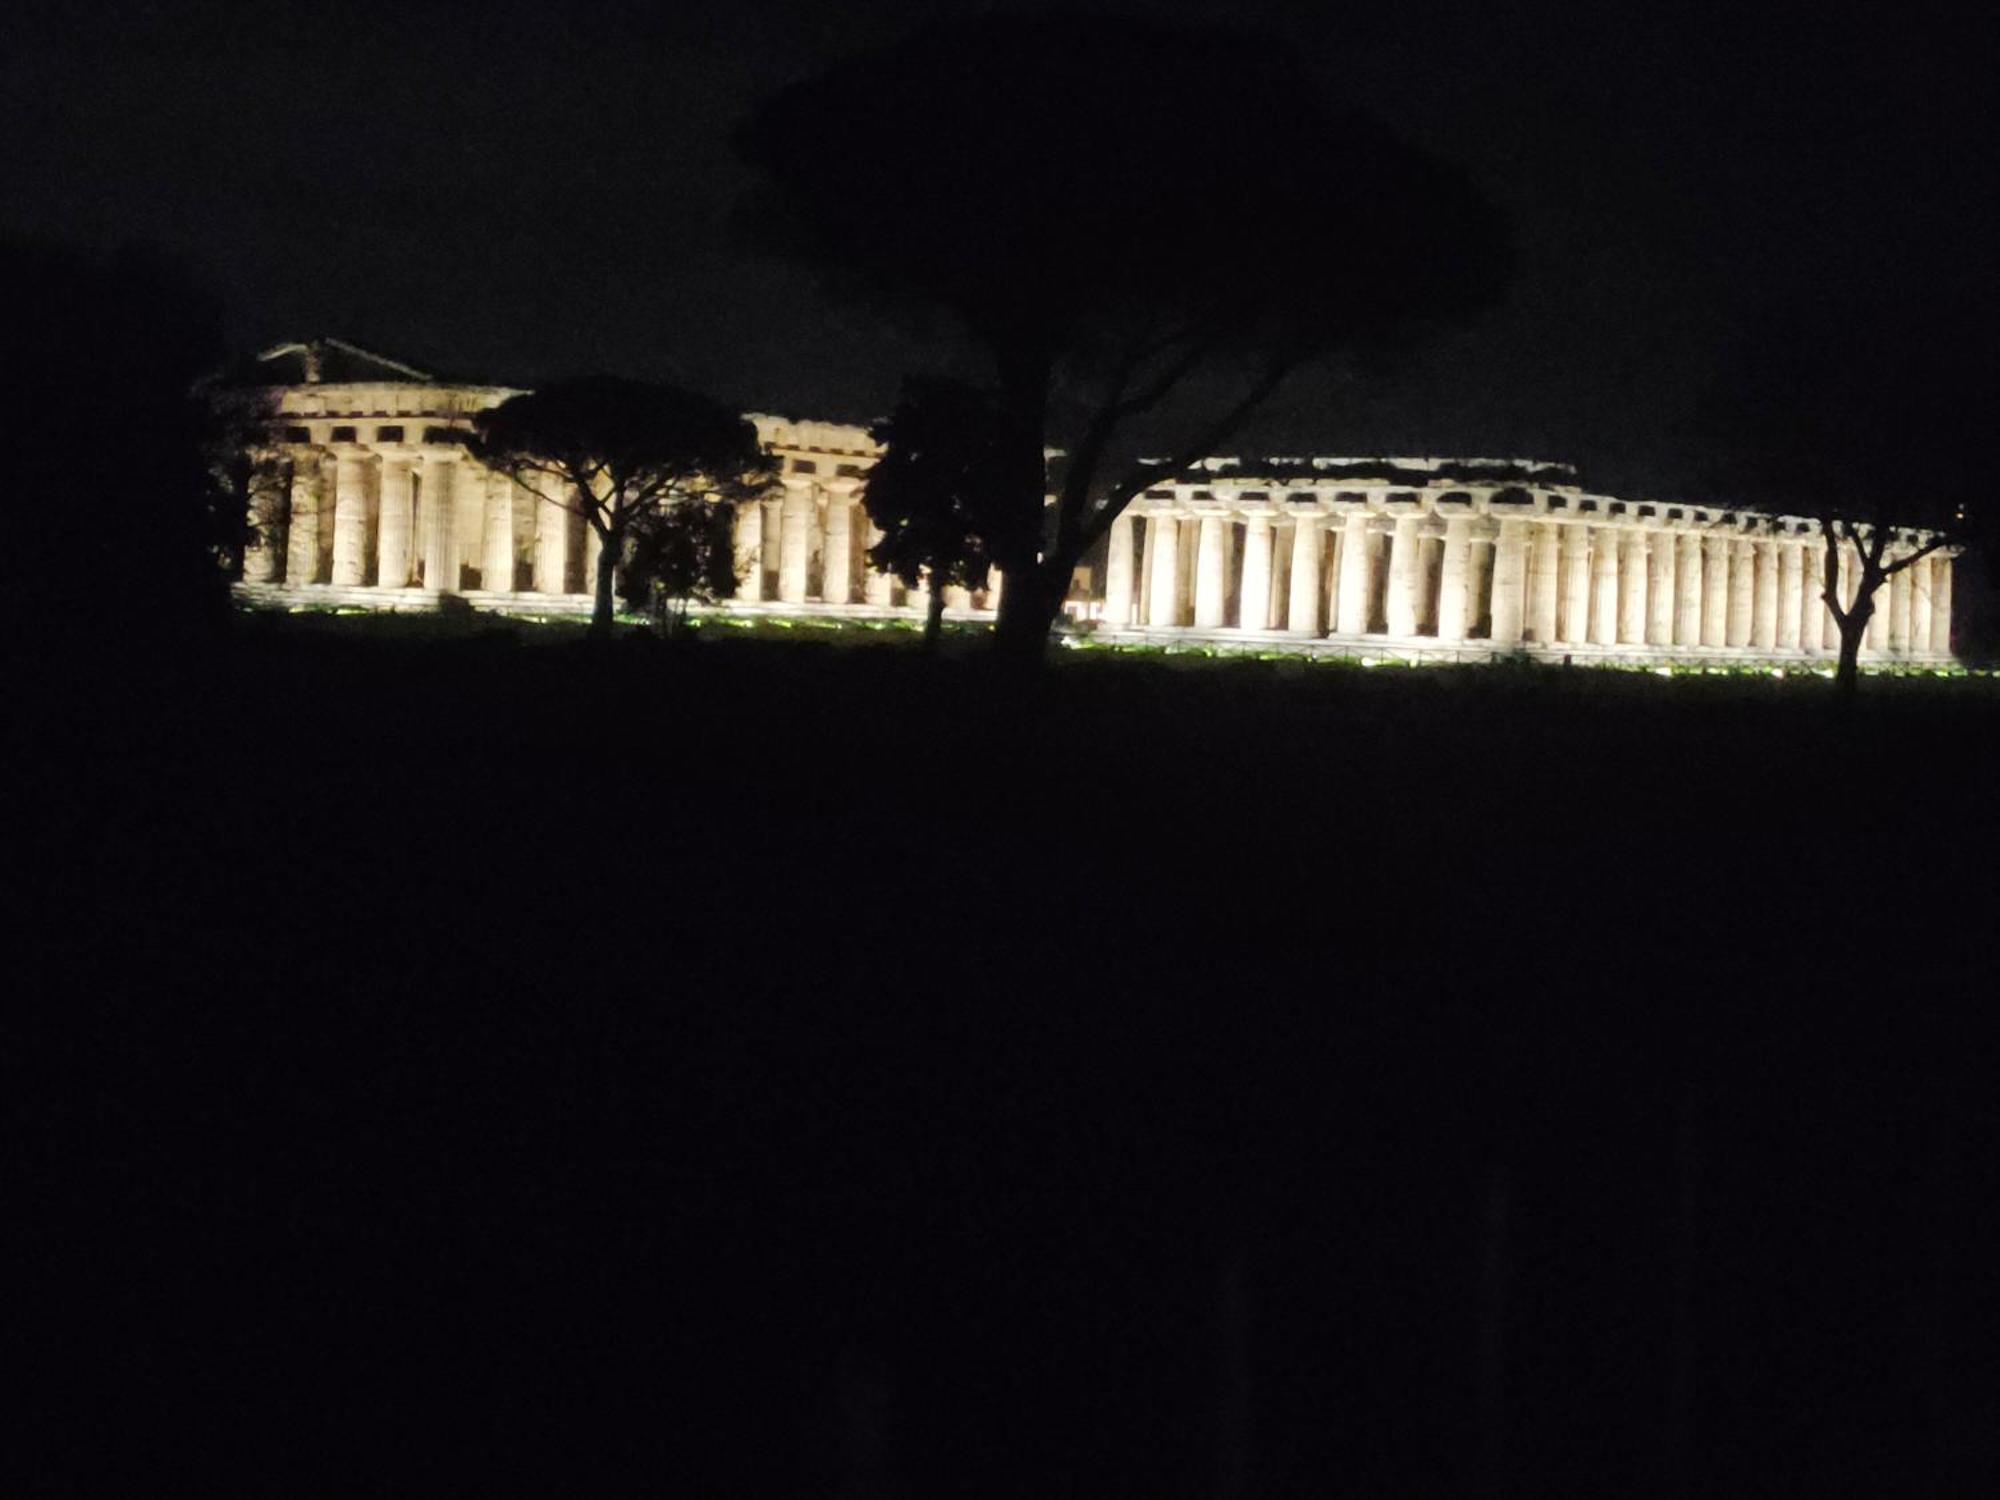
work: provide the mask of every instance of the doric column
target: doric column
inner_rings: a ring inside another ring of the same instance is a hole
[[[1800,545],[1789,538],[1774,544],[1776,561],[1774,648],[1782,653],[1801,650],[1801,634],[1803,562]]]
[[[485,475],[486,507],[481,567],[481,585],[484,590],[510,592],[515,588],[516,548],[515,519],[515,486],[506,476],[490,472]]]
[[[567,592],[569,545],[572,515],[567,505],[555,502],[565,494],[565,487],[552,475],[535,475],[530,484],[537,495],[533,507],[535,534],[534,588],[539,594],[562,595]]]
[[[1800,651],[1809,655],[1818,652],[1821,642],[1821,621],[1823,606],[1820,601],[1822,556],[1818,539],[1808,537],[1795,543],[1798,560],[1797,638]]]
[[[365,455],[358,451],[343,450],[335,461],[335,502],[332,569],[331,580],[337,586],[358,587],[365,579],[369,554],[368,464]]]
[[[1495,647],[1508,648],[1521,644],[1524,626],[1528,522],[1517,517],[1500,520],[1495,548],[1491,611],[1491,640]]]
[[[1752,612],[1751,645],[1762,652],[1775,650],[1778,644],[1779,610],[1778,545],[1769,539],[1761,539],[1753,543],[1754,559],[1754,595]]]
[[[458,584],[459,557],[457,547],[455,478],[457,466],[452,458],[443,455],[429,454],[422,461],[421,490],[426,524],[423,542],[424,588],[432,592],[455,592]]]
[[[1532,522],[1528,569],[1527,635],[1530,640],[1544,644],[1554,643],[1559,637],[1560,525],[1555,521],[1537,520]]]
[[[817,500],[809,484],[788,484],[783,495],[777,597],[783,603],[794,604],[806,602],[813,530],[818,518]]]
[[[922,615],[927,613],[930,599],[930,576],[927,571],[920,574],[916,585],[906,587],[905,598],[905,607]]]
[[[1740,538],[1733,541],[1730,551],[1731,562],[1728,613],[1726,625],[1726,645],[1735,648],[1747,647],[1751,642],[1754,618],[1755,582],[1755,553],[1751,542]]]
[[[1198,518],[1194,616],[1195,627],[1205,629],[1221,628],[1226,622],[1228,549],[1227,544],[1228,519],[1220,513],[1205,513]]]
[[[1561,607],[1557,635],[1564,644],[1577,644],[1589,639],[1590,563],[1589,528],[1581,523],[1566,523],[1561,526]]]
[[[1135,519],[1129,509],[1114,520],[1109,533],[1105,592],[1104,623],[1114,626],[1128,626],[1133,618]]]
[[[1888,649],[1894,654],[1907,654],[1911,649],[1913,580],[1911,568],[1905,567],[1893,574],[1888,582],[1889,608]]]
[[[1646,639],[1649,645],[1667,648],[1673,644],[1674,616],[1677,599],[1675,534],[1650,528],[1646,533],[1649,549],[1648,614]]]
[[[997,613],[1001,607],[1004,588],[1004,574],[997,568],[989,568],[986,585],[986,608]]]
[[[1953,578],[1953,556],[1940,550],[1932,555],[1929,632],[1929,651],[1939,655],[1950,655]]]
[[[1925,654],[1929,652],[1931,605],[1931,572],[1934,554],[1922,557],[1911,565],[1909,649],[1913,654]]]
[[[864,601],[870,606],[887,608],[893,604],[894,575],[878,568],[864,556],[863,565],[865,569],[863,587]],[[883,540],[884,532],[870,520],[865,529],[866,550],[870,553]],[[989,601],[989,607],[997,608],[997,582],[999,575],[996,569],[991,575],[994,582],[988,587],[992,597]]]
[[[972,604],[971,590],[966,586],[959,584],[948,584],[945,589],[945,605],[947,610],[961,613],[970,611]]]
[[[1358,507],[1347,512],[1343,521],[1341,546],[1337,564],[1338,576],[1336,595],[1336,631],[1349,636],[1367,632],[1372,576],[1372,550],[1370,546],[1370,533],[1373,517],[1367,509]]]
[[[1253,512],[1245,517],[1243,551],[1239,590],[1238,629],[1261,632],[1270,626],[1273,536],[1271,516]]]
[[[1700,644],[1703,619],[1703,581],[1704,565],[1702,537],[1691,529],[1676,533],[1677,562],[1676,567],[1676,618],[1674,645],[1691,646]]]
[[[827,495],[824,512],[825,531],[822,558],[822,600],[827,603],[844,605],[853,602],[853,502],[851,494],[830,490]]]
[[[1468,554],[1467,576],[1467,614],[1466,629],[1468,637],[1474,636],[1483,622],[1487,628],[1485,639],[1491,639],[1491,597],[1495,571],[1496,539],[1499,525],[1490,518],[1481,518],[1483,524],[1475,528]]]
[[[1592,527],[1592,597],[1590,643],[1598,645],[1616,645],[1618,637],[1618,582],[1619,578],[1618,531],[1609,527]]]
[[[454,589],[466,566],[482,567],[485,555],[487,521],[490,513],[487,484],[488,471],[468,458],[455,455],[453,476],[455,549],[459,571],[452,576]]]
[[[1442,536],[1443,521],[1434,514],[1421,520],[1413,567],[1414,575],[1413,597],[1417,631],[1421,633],[1428,624],[1435,634],[1435,603],[1436,575],[1431,564],[1436,552],[1433,543]]]
[[[763,509],[760,501],[750,500],[736,504],[732,524],[732,554],[736,583],[734,597],[740,601],[759,602],[763,593],[762,543],[763,523]]]
[[[1440,571],[1437,615],[1439,641],[1445,643],[1461,642],[1466,638],[1468,622],[1468,582],[1470,543],[1470,518],[1463,515],[1448,515],[1444,522],[1444,538]]]
[[[1712,533],[1704,538],[1704,556],[1701,581],[1702,608],[1699,644],[1711,647],[1721,647],[1727,642],[1730,588],[1730,561],[1733,542],[1729,537]]]
[[[1417,634],[1417,599],[1419,570],[1421,563],[1421,517],[1415,513],[1396,516],[1391,534],[1385,615],[1386,631],[1391,637],[1410,638]]]
[[[294,454],[290,486],[285,583],[295,587],[318,582],[320,546],[320,503],[321,473],[320,456],[315,450],[302,450]]]
[[[1648,578],[1647,538],[1645,532],[1635,526],[1618,532],[1621,569],[1619,601],[1618,639],[1621,644],[1641,645],[1645,643],[1647,626]]]
[[[1296,513],[1288,592],[1287,631],[1294,635],[1316,637],[1321,634],[1321,584],[1324,519],[1319,513],[1301,510]]]
[[[1152,572],[1149,585],[1147,625],[1152,628],[1170,628],[1180,625],[1179,592],[1179,526],[1177,517],[1163,512],[1157,512],[1148,517]]]

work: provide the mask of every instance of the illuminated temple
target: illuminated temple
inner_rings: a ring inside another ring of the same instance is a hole
[[[1066,611],[1105,640],[1160,644],[1184,642],[1406,658],[1474,659],[1520,651],[1575,660],[1796,662],[1835,655],[1839,638],[1818,586],[1822,541],[1814,519],[1590,494],[1567,466],[1508,460],[1210,459],[1196,476],[1137,498],[1078,572]],[[275,348],[262,357],[277,398],[275,453],[283,481],[262,498],[239,592],[250,602],[424,610],[449,593],[478,608],[526,614],[587,613],[598,539],[582,520],[474,463],[454,437],[473,413],[516,394],[506,387],[452,383],[330,339]],[[781,469],[777,494],[736,516],[738,587],[730,612],[868,618],[923,613],[927,599],[866,564],[873,533],[858,494],[879,450],[862,427],[754,415],[751,420]],[[1950,658],[1952,561],[1941,549],[1896,574],[1879,595],[1862,660],[1934,662]],[[947,616],[987,618],[998,600],[993,590],[947,590]],[[1841,588],[1851,590],[1856,560],[1842,558]],[[1896,538],[1906,552],[1925,540],[1914,531]]]

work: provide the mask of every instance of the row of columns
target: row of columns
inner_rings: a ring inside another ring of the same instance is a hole
[[[759,503],[739,506],[733,523],[738,600],[809,604],[928,607],[928,587],[906,588],[891,575],[869,566],[866,555],[883,535],[867,516],[855,481],[816,484],[786,476],[780,493]],[[954,584],[945,588],[945,607],[957,611],[975,607],[974,591]],[[1000,583],[996,572],[979,596],[986,609],[996,607]]]
[[[1416,510],[1247,508],[1199,504],[1134,508],[1114,522],[1109,536],[1103,617],[1108,625],[1413,639],[1429,637],[1448,644],[1477,638],[1502,648],[1525,644],[1733,648],[1775,653],[1836,651],[1838,628],[1822,597],[1823,544],[1817,533],[1745,534],[1743,530]],[[1950,651],[1951,570],[1949,557],[1935,552],[1898,571],[1878,594],[1864,649],[1882,654],[1943,655]],[[1853,600],[1860,561],[1850,544],[1840,554],[1837,584],[1843,601]]]
[[[602,542],[580,517],[449,449],[388,451],[293,449],[283,469],[253,498],[257,537],[245,555],[244,577],[253,583],[457,591],[471,570],[484,590],[515,591],[524,580],[533,591],[550,594],[587,593]]]

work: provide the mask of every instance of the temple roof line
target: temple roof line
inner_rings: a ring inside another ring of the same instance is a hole
[[[305,342],[286,342],[262,351],[257,357],[260,364],[296,356],[300,362],[301,381],[287,383],[351,383],[401,379],[425,384],[439,383],[433,374],[337,338],[321,338]],[[350,366],[365,367],[357,374]]]

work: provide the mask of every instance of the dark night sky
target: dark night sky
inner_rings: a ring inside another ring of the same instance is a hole
[[[744,177],[726,132],[758,95],[952,6],[888,0],[586,5],[412,3],[379,7],[206,3],[28,5],[11,19],[0,79],[0,229],[97,243],[137,238],[184,252],[227,296],[239,344],[334,333],[434,367],[521,382],[590,369],[681,380],[755,408],[861,419],[885,407],[901,372],[939,356],[817,296],[808,275],[742,254],[725,221]],[[1686,7],[1404,0],[1389,8],[1193,2],[1136,7],[1184,16],[1226,14],[1280,33],[1307,56],[1331,90],[1372,106],[1410,136],[1464,161],[1517,218],[1524,268],[1509,307],[1433,345],[1389,386],[1364,397],[1330,377],[1296,383],[1255,438],[1272,450],[1483,452],[1581,459],[1606,486],[1673,487],[1689,459],[1677,426],[1729,368],[1732,334],[1774,303],[1855,295],[1969,334],[1993,326],[1985,215],[1996,168],[1981,105],[1992,39],[1920,4]],[[1284,108],[1283,100],[1208,98],[1189,109]],[[1286,232],[1279,208],[1268,226],[1217,226],[1216,233]]]

